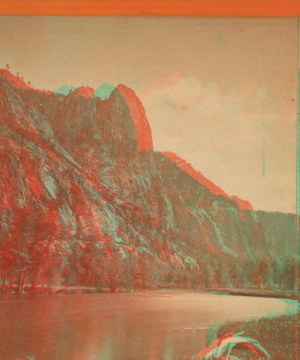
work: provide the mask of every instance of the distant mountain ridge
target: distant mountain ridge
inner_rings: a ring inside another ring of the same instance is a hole
[[[69,91],[73,91],[78,88],[72,85],[68,86],[69,85],[66,85],[61,87],[57,89],[55,89],[54,88],[53,93],[61,94],[66,96],[71,92]]]
[[[186,172],[201,184],[208,188],[213,194],[217,195],[221,195],[227,198],[235,200],[241,209],[242,210],[248,209],[249,210],[253,210],[253,208],[249,201],[242,200],[235,196],[230,196],[217,186],[205,177],[203,175],[201,172],[197,171],[193,168],[191,164],[182,159],[177,155],[171,152],[163,152],[163,155],[169,158],[178,165],[180,169],[184,170]]]
[[[85,98],[96,97],[102,99],[100,100],[105,100],[109,98],[110,95],[115,88],[115,87],[112,86],[106,83],[102,83],[96,90],[88,86],[87,87],[83,86],[77,87],[73,85],[66,85],[59,88],[53,90],[53,93],[61,94],[66,96],[72,91],[79,90],[79,96],[84,96]],[[81,92],[82,94],[83,89],[87,89],[88,91],[88,95],[80,95]]]
[[[108,99],[112,92],[114,91],[115,87],[112,86],[106,83],[102,83],[99,88],[95,90],[95,94],[93,95],[96,97],[98,97],[102,100]]]

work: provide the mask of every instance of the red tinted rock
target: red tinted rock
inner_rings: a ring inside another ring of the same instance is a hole
[[[147,119],[145,110],[141,102],[133,90],[129,88],[124,85],[118,85],[117,89],[126,102],[130,112],[130,114],[135,126],[138,145],[138,151],[153,151],[153,144],[151,130],[150,126]]]
[[[78,96],[81,96],[85,98],[86,99],[92,98],[94,95],[94,89],[88,86],[84,87],[84,86],[80,87],[76,90]]]

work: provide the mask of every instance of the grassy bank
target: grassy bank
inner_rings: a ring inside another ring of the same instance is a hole
[[[262,346],[263,346],[270,356],[270,360],[297,360],[296,351],[298,351],[298,360],[300,357],[299,349],[296,348],[296,343],[300,344],[299,329],[300,322],[298,317],[298,334],[296,340],[296,317],[291,315],[283,315],[272,318],[262,318],[257,320],[247,321],[239,321],[225,324],[220,327],[217,334],[218,337],[231,332],[238,333],[242,331],[244,332],[243,336],[252,338],[259,341]],[[231,354],[244,359],[258,359],[252,354],[244,350],[235,349]]]
[[[252,289],[218,289],[217,293],[233,295],[246,296],[262,297],[275,298],[290,299],[295,300],[299,299],[299,294],[296,293],[295,290],[274,290]]]

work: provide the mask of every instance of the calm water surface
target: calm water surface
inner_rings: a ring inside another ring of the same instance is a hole
[[[30,356],[37,360],[139,360],[148,359],[154,360],[163,359],[167,360],[182,359],[197,353],[206,345],[205,334],[208,329],[214,329],[224,321],[291,313],[295,312],[295,303],[290,300],[235,296],[206,293],[166,291],[117,294],[90,294],[63,296],[52,296],[34,299],[8,300],[0,303],[0,358],[4,360],[26,359]]]

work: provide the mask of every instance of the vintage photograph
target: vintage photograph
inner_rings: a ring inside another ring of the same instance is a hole
[[[299,82],[298,61],[299,21],[296,17],[228,18],[224,17],[146,16],[0,16],[0,360],[183,360],[244,359],[297,360],[299,339],[298,198],[299,189],[297,185]]]

